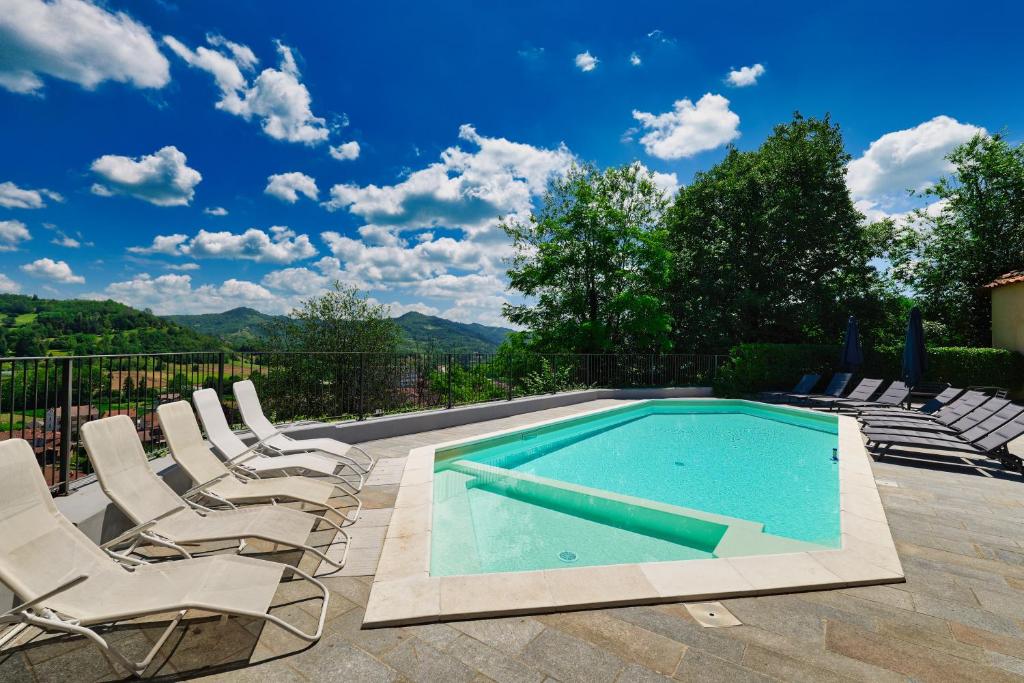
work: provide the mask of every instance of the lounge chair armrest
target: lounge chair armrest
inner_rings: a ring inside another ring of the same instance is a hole
[[[259,449],[266,445],[266,440],[284,433],[278,430],[269,435],[263,439],[259,439],[250,445],[243,451],[239,454],[226,462],[227,467],[233,467],[242,464],[246,461],[259,455]]]
[[[48,599],[79,584],[88,578],[88,574],[81,574],[32,599],[19,604],[4,613],[0,614],[0,617],[4,617],[19,613],[31,608]]]
[[[233,474],[231,472],[226,472],[210,480],[193,487],[180,495],[183,498],[187,498],[193,495],[205,492],[205,490]]]
[[[131,528],[114,538],[98,546],[103,550],[107,550],[111,548],[133,539],[149,529],[161,520],[186,509],[185,506],[178,506],[144,523],[139,524]]]

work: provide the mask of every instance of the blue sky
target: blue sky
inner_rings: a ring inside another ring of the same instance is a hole
[[[751,149],[795,110],[818,116],[828,113],[841,125],[852,162],[849,179],[856,203],[871,218],[910,210],[905,189],[924,187],[948,169],[942,155],[981,129],[1020,140],[1024,94],[1019,86],[1022,57],[1017,34],[1024,10],[1012,3],[930,3],[916,8],[893,3],[691,3],[665,2],[365,3],[115,2],[0,0],[0,290],[60,297],[109,297],[161,313],[222,311],[240,304],[282,313],[337,278],[360,286],[396,314],[413,309],[459,320],[498,324],[502,302],[516,299],[505,288],[502,260],[509,248],[495,217],[526,214],[548,180],[579,160],[606,165],[640,162],[669,190],[721,159],[728,144]]]

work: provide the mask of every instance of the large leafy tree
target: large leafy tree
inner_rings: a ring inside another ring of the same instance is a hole
[[[681,189],[667,217],[668,245],[671,252],[671,283],[666,292],[675,324],[676,349],[725,348],[739,342],[833,342],[838,340],[848,313],[858,315],[867,334],[892,326],[889,320],[898,305],[870,260],[882,251],[876,231],[867,230],[850,197],[845,176],[849,155],[845,152],[839,127],[828,118],[805,118],[797,113],[791,122],[777,126],[758,150],[743,152],[731,148],[724,160],[709,170],[697,174],[692,184]]]
[[[502,223],[516,250],[508,271],[510,286],[533,300],[532,305],[506,305],[504,312],[508,319],[533,331],[529,341],[533,350],[587,352],[646,352],[666,350],[669,344],[670,318],[663,299],[667,278],[663,217],[667,204],[664,190],[656,185],[652,174],[636,163],[600,171],[592,166],[575,167],[563,177],[552,182],[539,210],[525,221],[509,220]]]
[[[991,336],[991,310],[988,291],[981,287],[1004,272],[1024,268],[1024,145],[1012,146],[1000,135],[979,135],[954,150],[948,157],[955,170],[921,195],[934,200],[930,209],[919,211],[913,218],[893,227],[896,235],[890,256],[897,277],[914,291],[927,321],[932,322],[933,339],[941,343],[988,346]]]
[[[270,349],[291,351],[330,351],[376,353],[395,353],[402,338],[401,330],[391,318],[388,307],[371,303],[359,289],[336,280],[331,289],[321,295],[304,300],[289,316],[270,330]]]

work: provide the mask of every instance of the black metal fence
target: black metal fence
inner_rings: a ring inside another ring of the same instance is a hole
[[[230,385],[243,378],[255,382],[265,411],[274,421],[359,419],[416,410],[451,408],[455,406],[593,387],[650,387],[710,384],[727,356],[708,354],[451,354],[383,354],[328,352],[312,353],[256,352],[203,352],[24,358],[0,358],[0,439],[23,438],[31,444],[53,492],[63,494],[92,472],[79,435],[79,427],[89,420],[121,414],[130,416],[145,447],[155,452],[165,443],[154,410],[162,403],[188,399],[199,388],[215,388],[232,423],[239,424]]]

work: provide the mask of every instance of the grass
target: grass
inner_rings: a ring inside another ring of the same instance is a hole
[[[38,315],[37,313],[25,313],[19,315],[15,317],[14,327],[31,324],[37,319]]]

